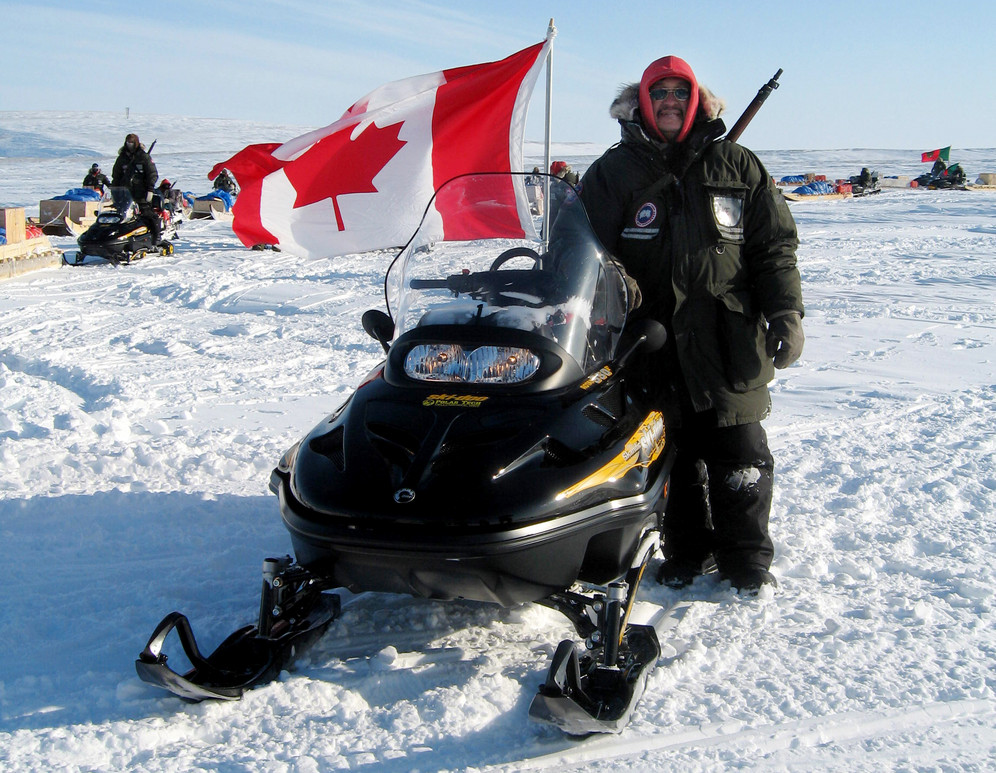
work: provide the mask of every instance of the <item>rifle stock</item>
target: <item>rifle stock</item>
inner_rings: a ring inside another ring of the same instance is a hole
[[[777,80],[783,71],[780,67],[773,77],[764,84],[727,134],[725,139],[736,142],[772,91],[779,87]]]

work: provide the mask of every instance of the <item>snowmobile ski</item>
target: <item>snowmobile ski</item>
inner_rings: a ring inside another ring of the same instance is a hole
[[[653,626],[632,625],[627,629],[616,663],[607,666],[588,654],[580,654],[573,640],[563,640],[556,650],[548,676],[530,705],[529,716],[531,720],[556,726],[569,735],[587,735],[595,733],[619,733],[627,725],[637,702],[642,695],[648,677],[662,651]]]
[[[325,632],[329,624],[339,616],[341,607],[339,595],[321,593],[324,585],[287,558],[264,560],[264,579],[259,624],[242,627],[226,638],[210,656],[201,655],[186,615],[173,611],[160,622],[136,662],[136,670],[142,680],[166,689],[182,698],[195,702],[207,699],[238,700],[245,690],[274,679]],[[167,666],[168,656],[162,652],[165,640],[175,630],[192,668],[182,675]]]
[[[555,652],[547,678],[530,705],[529,718],[536,722],[554,725],[569,735],[582,736],[597,733],[619,733],[626,727],[637,704],[644,691],[647,680],[662,654],[661,639],[683,619],[694,602],[680,601],[668,608],[658,610],[647,624],[628,626],[619,649],[618,661],[613,665],[600,664],[591,654],[583,653],[569,640],[562,641]]]

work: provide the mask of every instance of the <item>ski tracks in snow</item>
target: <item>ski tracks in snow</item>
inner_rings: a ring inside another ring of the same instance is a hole
[[[709,723],[647,735],[608,736],[577,742],[550,743],[561,748],[551,751],[538,745],[530,749],[538,754],[501,764],[477,769],[481,773],[528,770],[715,770],[727,758],[751,758],[750,770],[815,770],[834,763],[844,763],[849,771],[880,771],[903,759],[912,769],[985,770],[970,760],[960,767],[957,752],[951,750],[951,738],[963,733],[983,737],[996,722],[996,703],[990,701],[964,700],[885,711],[851,712],[771,725],[752,726],[739,722]],[[911,741],[905,734],[921,735],[925,730],[944,738],[943,745]],[[859,745],[867,747],[856,765],[854,752],[844,748]]]

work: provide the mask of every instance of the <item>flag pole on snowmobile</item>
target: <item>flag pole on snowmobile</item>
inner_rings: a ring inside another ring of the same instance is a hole
[[[551,167],[551,136],[552,94],[552,43],[556,35],[556,30],[553,17],[548,25],[547,38],[551,43],[547,55],[546,91],[544,157],[544,169],[543,208],[542,238],[544,253],[547,249],[549,240],[550,184],[549,171]]]
[[[783,71],[780,67],[773,77],[764,84],[727,134],[725,139],[732,141],[736,141],[741,135],[760,108],[764,102],[774,89],[778,88],[777,80]]]

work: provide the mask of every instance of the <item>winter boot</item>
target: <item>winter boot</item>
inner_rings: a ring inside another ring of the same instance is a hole
[[[762,587],[768,585],[777,588],[777,582],[774,576],[765,569],[752,567],[721,572],[721,579],[728,580],[732,588],[742,595],[749,596],[757,596]]]
[[[716,569],[716,562],[711,554],[702,559],[691,559],[676,557],[666,558],[658,570],[657,579],[659,583],[674,589],[680,589],[688,586],[698,577]]]

